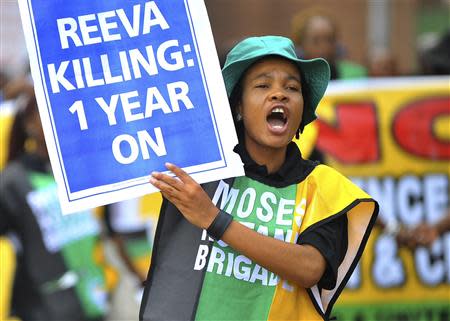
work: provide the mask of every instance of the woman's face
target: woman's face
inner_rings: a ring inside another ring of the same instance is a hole
[[[321,57],[329,61],[334,61],[336,52],[336,37],[334,27],[332,23],[324,17],[318,16],[310,18],[304,31],[302,42],[301,44],[305,59],[311,59]]]
[[[288,60],[278,57],[269,57],[262,60],[251,66],[244,76],[242,84],[243,88],[242,97],[241,101],[238,106],[238,111],[241,115],[244,123],[246,147],[249,151],[261,148],[277,149],[286,147],[295,135],[301,121],[303,112],[303,100],[300,73],[296,65]]]

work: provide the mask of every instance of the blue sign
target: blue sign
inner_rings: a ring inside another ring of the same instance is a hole
[[[220,73],[213,43],[212,50],[202,38],[205,34],[212,39],[211,31],[204,28],[205,20],[199,29],[194,23],[200,16],[208,20],[202,1],[173,0],[133,1],[106,0],[102,1],[80,0],[70,2],[62,0],[28,0],[21,2],[21,10],[39,106],[54,171],[69,203],[88,197],[144,185],[149,189],[147,178],[152,171],[165,171],[165,163],[170,162],[186,169],[191,174],[228,168],[227,155],[235,140],[233,126],[228,114],[221,120],[214,102],[216,90],[223,98],[222,87],[208,83],[210,70],[204,66],[214,64],[216,75]],[[222,141],[218,120],[228,122],[228,137],[232,131],[231,145]],[[104,200],[99,203],[113,202]]]

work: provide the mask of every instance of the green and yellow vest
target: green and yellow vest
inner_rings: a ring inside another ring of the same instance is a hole
[[[158,224],[152,261],[141,307],[140,320],[327,320],[334,304],[359,260],[377,215],[378,205],[371,197],[339,173],[325,165],[317,165],[302,182],[281,188],[270,186],[248,177],[244,177],[205,184],[204,188],[218,207],[233,215],[234,219],[262,234],[288,242],[295,243],[302,232],[346,214],[348,218],[348,246],[346,255],[338,270],[336,287],[331,290],[321,290],[316,286],[306,289],[286,281],[235,251],[222,241],[216,242],[209,238],[206,232],[189,224],[171,203],[164,202]]]

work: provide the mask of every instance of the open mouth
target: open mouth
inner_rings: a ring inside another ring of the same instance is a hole
[[[270,127],[274,129],[283,129],[287,122],[287,117],[286,113],[284,109],[280,107],[276,107],[271,110],[271,111],[266,118],[267,121]]]

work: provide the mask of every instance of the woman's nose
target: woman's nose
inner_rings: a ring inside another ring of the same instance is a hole
[[[271,94],[271,100],[273,100],[282,101],[287,99],[287,95],[285,93],[282,89],[275,89]]]

